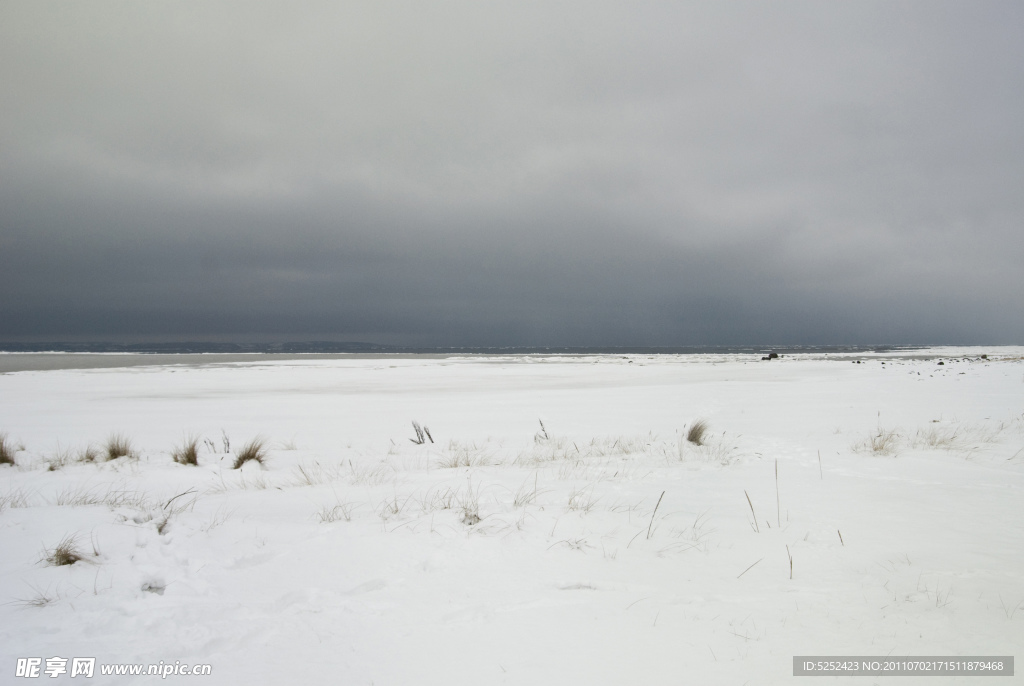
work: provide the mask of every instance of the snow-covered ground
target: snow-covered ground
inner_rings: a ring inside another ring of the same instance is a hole
[[[792,677],[793,655],[1014,655],[1024,643],[1024,348],[988,348],[849,355],[803,354],[771,360],[735,355],[637,356],[345,357],[306,359],[187,357],[188,364],[0,373],[0,425],[17,465],[0,467],[0,673],[12,684],[18,658],[95,657],[99,663],[211,664],[212,674],[195,680],[211,684],[711,684],[834,683],[835,677]],[[267,459],[232,468],[241,446],[258,435],[267,438]],[[199,438],[199,466],[176,464],[170,454],[190,434]],[[104,462],[101,450],[114,432],[129,439],[135,455]],[[68,566],[46,562],[68,538],[83,559]],[[687,441],[685,433],[700,418],[709,423],[703,446]],[[154,683],[154,677],[102,677],[92,683]],[[414,445],[414,421],[428,428],[432,441]],[[899,684],[934,683],[934,679],[900,678]],[[970,678],[943,677],[943,683],[972,683]],[[92,445],[96,461],[80,461]]]

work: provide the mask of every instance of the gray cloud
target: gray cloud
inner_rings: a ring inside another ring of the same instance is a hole
[[[0,73],[8,93],[0,107],[0,338],[115,337],[321,336],[425,345],[655,345],[769,342],[1022,342],[1024,236],[1024,51],[1018,39],[1024,12],[1017,3],[711,4],[631,6],[594,2],[574,4],[393,3],[278,5],[179,3],[161,5],[8,3],[0,11]]]

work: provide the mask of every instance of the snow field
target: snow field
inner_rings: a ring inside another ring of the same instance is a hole
[[[1024,466],[1024,364],[1017,349],[947,350],[922,355],[790,356],[768,362],[745,356],[646,356],[341,359],[25,372],[0,375],[0,425],[17,465],[0,467],[0,616],[0,669],[13,671],[17,657],[94,656],[101,662],[212,663],[207,683],[497,684],[790,683],[793,654],[1012,655],[1024,639],[1024,522],[1020,516]],[[267,458],[232,469],[238,448],[257,435],[267,438]],[[176,464],[170,455],[190,433],[200,438],[198,467]],[[133,454],[105,461],[102,444],[116,431],[130,441]],[[700,418],[710,423],[704,446],[687,442],[685,431]],[[82,558],[69,566],[46,562],[67,541]],[[417,445],[412,421],[429,429],[431,439]]]

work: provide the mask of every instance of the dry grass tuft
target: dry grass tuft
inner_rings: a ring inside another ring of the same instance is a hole
[[[738,458],[739,445],[727,445],[724,435],[716,440],[707,442],[696,450],[699,459],[705,462],[715,464],[728,465]]]
[[[44,607],[54,602],[59,598],[55,595],[50,595],[48,591],[39,591],[33,598],[22,600],[21,605],[28,607]]]
[[[28,496],[24,490],[18,489],[9,491],[6,495],[0,495],[0,513],[7,507],[14,508],[24,508],[29,507],[29,503]]]
[[[55,602],[61,598],[59,591],[57,592],[52,592],[48,589],[44,590],[30,585],[30,587],[35,593],[34,597],[15,599],[14,604],[26,607],[44,607]]]
[[[69,566],[85,559],[84,554],[78,549],[76,538],[72,536],[67,536],[51,551],[46,551],[45,556],[45,561],[52,566]]]
[[[581,440],[574,440],[561,436],[554,436],[534,443],[529,449],[520,452],[511,462],[515,466],[531,467],[555,461],[569,461],[574,462],[596,458],[633,456],[668,457],[675,453],[676,443],[670,444],[660,440],[652,433],[638,435],[597,437],[585,442]]]
[[[119,433],[114,433],[109,436],[104,447],[104,451],[107,461],[113,460],[122,457],[135,457],[130,439]]]
[[[514,494],[513,505],[517,508],[524,507],[534,503],[539,495],[538,486],[538,475],[535,471],[532,487],[529,486],[529,479],[525,480],[524,482]]]
[[[256,437],[251,440],[236,454],[236,458],[232,469],[240,469],[245,462],[254,461],[262,465],[267,456],[266,441],[263,437]]]
[[[320,523],[330,523],[341,520],[346,522],[350,522],[352,518],[352,514],[355,507],[352,503],[338,501],[334,506],[330,506],[324,505],[317,513],[317,517]]]
[[[202,525],[201,530],[206,533],[207,533],[223,524],[234,514],[234,510],[228,510],[226,511],[218,508],[216,512]]]
[[[687,431],[686,440],[691,443],[698,446],[704,445],[704,439],[709,427],[707,420],[699,419],[693,423]]]
[[[959,427],[930,426],[924,429],[918,429],[912,442],[912,447],[916,448],[921,447],[927,448],[952,450],[958,448],[965,442],[963,433]]]
[[[74,458],[70,449],[62,448],[59,445],[53,455],[45,460],[47,467],[47,471],[56,471],[62,468],[72,462]]]
[[[424,514],[428,514],[438,510],[450,510],[454,508],[458,493],[448,486],[442,491],[439,489],[429,490],[420,500],[420,506],[421,510]]]
[[[349,459],[349,480],[353,485],[357,485],[361,484],[369,486],[376,486],[394,482],[396,478],[396,472],[394,467],[387,463],[381,462],[374,464],[366,464],[362,463],[355,465]]]
[[[57,506],[88,506],[104,504],[113,510],[122,507],[129,507],[135,509],[144,509],[149,507],[151,503],[147,498],[145,493],[110,486],[104,491],[100,491],[83,487],[69,487],[56,494],[50,503]]]
[[[377,510],[377,514],[383,522],[387,522],[392,518],[400,516],[411,499],[410,495],[401,499],[396,492],[390,497],[385,499],[381,504]]]
[[[196,502],[196,488],[191,488],[165,501],[161,508],[161,512],[154,518],[156,529],[159,535],[164,535],[167,531],[172,519],[182,513],[193,509]]]
[[[710,538],[717,530],[708,528],[708,509],[698,514],[691,525],[680,527],[673,527],[671,534],[674,538],[679,539],[676,543],[671,544],[660,550],[659,555],[671,553],[678,553],[693,550],[708,552]]]
[[[910,441],[911,447],[916,448],[927,448],[951,450],[966,450],[979,449],[985,445],[999,442],[1006,432],[1020,430],[1020,422],[1016,418],[1008,422],[1001,421],[997,424],[993,422],[974,424],[941,425],[937,422],[923,429],[919,429]]]
[[[6,433],[0,433],[0,464],[4,464],[15,465],[14,454],[15,456],[15,448],[9,441]]]
[[[969,458],[977,451],[983,451],[988,445],[1001,442],[1006,432],[1020,430],[1020,421],[1014,418],[1008,422],[985,422],[977,424],[955,423],[940,423],[940,420],[934,420],[927,426],[912,433],[902,434],[896,429],[884,429],[880,427],[866,439],[851,447],[856,452],[878,455],[897,455],[901,450],[912,449],[926,449],[962,452]]]
[[[491,454],[474,443],[464,444],[451,439],[447,449],[438,462],[438,467],[453,469],[464,467],[479,467],[494,464],[495,460]]]
[[[328,481],[332,478],[318,462],[314,461],[313,465],[305,464],[301,464],[296,467],[295,471],[298,477],[295,483],[298,486],[315,486],[320,485]],[[337,478],[337,470],[334,470],[333,477]]]
[[[477,524],[481,521],[480,512],[480,494],[479,489],[474,489],[470,483],[465,492],[458,495],[457,500],[458,508],[462,515],[461,522],[468,526],[473,526]]]
[[[598,500],[594,497],[593,486],[587,488],[575,489],[570,492],[567,505],[567,511],[577,511],[585,513],[589,513],[595,505]]]
[[[543,421],[539,419],[539,423],[542,430],[534,435],[534,439],[535,443],[541,443],[550,440],[550,436],[547,431],[545,425],[544,427]]]
[[[94,463],[100,458],[100,453],[93,445],[89,445],[82,449],[78,452],[77,459],[80,462]]]
[[[883,429],[879,428],[877,432],[868,437],[868,439],[861,443],[854,446],[854,452],[869,452],[875,455],[894,455],[897,451],[899,443],[902,437],[896,429]]]
[[[198,447],[199,439],[195,436],[187,436],[182,445],[175,448],[171,453],[173,461],[179,464],[197,466],[198,464]]]
[[[429,430],[426,426],[422,426],[417,422],[413,420],[412,424],[417,438],[409,440],[415,444],[420,445],[424,445],[428,439],[431,444],[435,443]]]

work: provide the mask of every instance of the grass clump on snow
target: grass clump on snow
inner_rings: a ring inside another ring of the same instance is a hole
[[[441,457],[438,463],[439,467],[454,469],[464,467],[475,467],[486,466],[494,463],[494,459],[485,449],[478,446],[474,443],[464,444],[451,439],[447,449]]]
[[[134,457],[134,453],[130,439],[121,433],[110,434],[104,446],[104,452],[107,462],[122,457]]]
[[[0,464],[4,464],[15,465],[14,455],[16,451],[13,445],[8,441],[8,437],[6,433],[0,433]]]
[[[199,439],[194,436],[190,436],[185,439],[182,445],[175,448],[172,452],[172,458],[177,464],[198,466],[198,445]]]
[[[879,428],[876,432],[870,435],[868,439],[854,447],[855,452],[869,452],[875,455],[894,455],[897,451],[902,436],[894,429],[885,429]]]
[[[567,506],[567,511],[579,511],[585,513],[589,513],[598,500],[594,498],[593,489],[593,485],[588,488],[574,489],[569,495]]]
[[[313,465],[303,465],[301,464],[296,467],[296,471],[298,478],[296,485],[301,486],[316,486],[324,483],[330,479],[318,462],[314,462]]]
[[[354,485],[363,484],[369,486],[376,486],[386,484],[394,481],[396,477],[396,472],[394,467],[389,464],[382,462],[375,464],[364,464],[354,465],[349,459],[349,471],[350,469],[349,481]]]
[[[16,600],[17,604],[27,607],[44,607],[54,602],[59,599],[59,594],[50,592],[49,589],[43,590],[29,586],[37,593],[32,598]]]
[[[479,490],[474,490],[471,484],[465,494],[460,494],[458,498],[458,508],[461,513],[461,522],[468,526],[472,526],[481,522],[480,511],[480,497]]]
[[[67,536],[52,550],[45,553],[45,561],[52,566],[67,566],[72,565],[84,559],[83,553],[78,549],[75,537],[71,536]]]
[[[533,504],[536,500],[539,492],[537,485],[537,473],[534,473],[534,480],[532,488],[528,488],[528,478],[514,494],[513,503],[514,507],[518,508]]]
[[[0,513],[6,508],[24,508],[29,507],[29,501],[28,494],[23,490],[19,489],[9,491],[8,493],[0,496]]]
[[[317,514],[320,523],[331,523],[336,521],[343,520],[347,522],[351,521],[354,508],[353,504],[339,501],[335,506],[323,506]]]
[[[709,427],[707,420],[699,419],[693,423],[687,431],[686,440],[691,443],[698,446],[704,445],[704,439]]]
[[[110,486],[104,491],[87,488],[83,486],[73,487],[69,486],[56,494],[53,499],[49,501],[51,505],[76,507],[97,505],[102,504],[114,509],[121,507],[129,507],[141,509],[149,505],[145,493]]]
[[[47,471],[57,471],[73,461],[74,457],[69,449],[63,449],[59,446],[53,455],[45,461],[47,466]]]
[[[461,522],[468,526],[473,526],[477,524],[481,521],[479,514],[479,508],[478,503],[467,503],[460,506],[462,513]]]
[[[233,469],[240,469],[245,462],[254,461],[262,465],[267,455],[266,440],[261,437],[256,437],[251,440],[236,454]]]
[[[100,453],[93,445],[89,445],[78,452],[77,459],[80,462],[92,463],[97,461],[100,457]]]
[[[429,430],[426,426],[422,426],[417,422],[413,420],[412,424],[417,438],[409,440],[415,444],[420,445],[424,445],[428,439],[431,444],[435,443]]]

